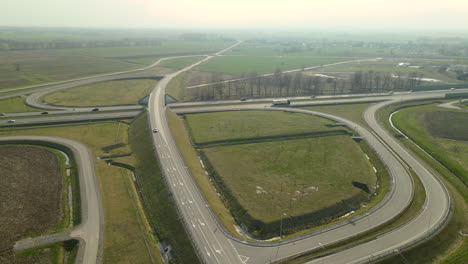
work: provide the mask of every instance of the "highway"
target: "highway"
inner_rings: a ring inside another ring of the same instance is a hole
[[[77,113],[73,115],[63,115],[65,113],[61,113],[62,115],[41,115],[37,117],[22,116],[22,117],[18,119],[10,119],[15,116],[8,116],[8,119],[0,119],[0,127],[11,127],[24,126],[45,124],[64,123],[68,123],[90,121],[104,120],[115,119],[131,119],[137,115],[142,111],[132,111],[128,112],[120,112],[98,113],[91,113],[83,114]],[[14,122],[9,121],[14,120]]]
[[[103,246],[104,219],[104,215],[100,193],[94,168],[93,156],[88,148],[82,144],[73,140],[55,137],[35,136],[15,136],[11,137],[0,137],[0,141],[13,141],[17,142],[40,141],[51,142],[65,146],[73,152],[74,157],[78,170],[80,188],[81,208],[81,224],[70,231],[52,235],[19,241],[15,246],[16,249],[23,249],[29,246],[33,247],[53,242],[63,241],[72,238],[80,240],[79,248],[76,263],[101,263]]]
[[[288,111],[320,116],[345,124],[360,134],[378,154],[388,167],[392,179],[391,190],[379,204],[362,215],[355,216],[343,222],[291,239],[274,242],[264,242],[241,239],[232,235],[220,224],[218,219],[207,203],[181,157],[170,131],[166,120],[165,89],[170,80],[179,74],[215,57],[239,44],[238,43],[174,73],[169,74],[160,80],[150,95],[149,106],[149,122],[152,128],[158,128],[159,132],[153,134],[153,144],[164,174],[186,229],[201,260],[206,263],[268,263],[303,254],[351,238],[356,235],[379,227],[399,215],[409,204],[413,195],[412,182],[406,168],[411,167],[421,179],[426,190],[427,199],[422,211],[415,218],[398,228],[380,236],[374,240],[310,262],[311,263],[366,263],[374,261],[386,255],[396,254],[402,249],[419,242],[427,236],[433,234],[445,224],[449,216],[450,196],[442,183],[419,161],[410,155],[375,119],[375,113],[381,108],[393,103],[422,99],[441,98],[449,91],[438,91],[411,93],[385,94],[364,98],[320,98],[328,100],[293,101],[292,106],[298,106],[366,102],[378,102],[366,110],[363,116],[373,131],[349,120],[340,117],[318,112],[289,107],[273,107],[263,99],[251,100],[244,104],[231,105],[226,101],[211,102],[209,106],[204,102],[170,104],[179,107],[172,109],[177,113],[191,113],[221,111],[265,110],[274,111]],[[86,249],[80,247],[80,259],[85,263],[99,263],[102,252],[102,208],[93,168],[93,162],[88,150],[79,146],[70,140],[30,136],[23,139],[59,140],[62,144],[73,149],[76,159],[81,161],[80,168],[87,173],[87,177],[80,175],[80,187],[83,176],[84,187],[81,191],[82,197],[87,197],[83,210],[86,215],[82,224],[71,232],[70,236],[84,240]],[[93,108],[77,108],[46,105],[40,101],[40,97],[51,92],[80,85],[119,77],[120,73],[133,75],[141,69],[132,71],[86,78],[47,86],[27,98],[28,103],[37,107],[58,109],[57,115],[37,118],[22,118],[8,124],[7,119],[0,119],[0,126],[22,125],[38,123],[66,122],[82,120],[88,120],[92,116],[96,118],[119,118],[126,114],[135,116],[139,111],[65,116],[59,116],[58,114],[89,111]],[[141,106],[114,106],[105,110],[132,110],[141,108]],[[7,114],[7,118],[18,117],[26,114]],[[144,69],[157,65],[163,59]],[[0,140],[14,140],[5,137]],[[355,95],[361,97],[367,95]]]
[[[386,102],[377,104],[365,112],[366,120],[377,133],[369,131],[365,128],[349,120],[322,113],[291,108],[283,108],[271,107],[267,104],[258,104],[246,105],[187,107],[174,109],[178,112],[234,111],[255,109],[260,110],[292,111],[317,115],[341,122],[358,132],[378,154],[388,167],[392,178],[391,190],[384,200],[366,214],[354,217],[347,221],[301,237],[274,243],[258,243],[239,239],[229,234],[221,225],[207,204],[186,167],[169,130],[165,114],[164,97],[165,86],[174,76],[195,66],[195,64],[163,79],[151,93],[149,110],[151,127],[158,128],[160,132],[153,135],[153,141],[168,183],[174,196],[175,201],[189,234],[195,245],[202,261],[206,263],[267,263],[294,256],[338,242],[379,226],[399,215],[411,201],[413,193],[412,182],[403,162],[398,155],[413,168],[424,183],[427,190],[427,200],[423,211],[415,218],[403,226],[384,235],[375,240],[318,260],[322,263],[349,263],[372,262],[377,256],[396,254],[401,249],[420,241],[424,237],[432,234],[445,223],[449,216],[450,198],[444,186],[418,161],[412,157],[394,140],[382,134],[383,130],[375,119],[375,111],[388,104],[410,100],[433,98],[442,98],[446,92],[409,93],[386,96]],[[338,103],[343,100],[334,100]]]

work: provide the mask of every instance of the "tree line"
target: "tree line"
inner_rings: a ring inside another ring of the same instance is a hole
[[[5,39],[0,39],[0,50],[22,50],[45,49],[58,49],[81,48],[113,47],[143,46],[157,46],[161,45],[161,40],[157,39],[132,39],[110,40],[89,41],[71,40],[51,40],[29,41],[24,41]]]
[[[371,93],[410,90],[422,84],[423,73],[417,72],[411,72],[405,73],[399,72],[391,73],[387,72],[365,71],[354,72],[349,78],[342,78],[318,76],[309,75],[303,72],[298,72],[290,74],[283,74],[278,68],[272,76],[260,76],[255,72],[243,74],[240,80],[232,81],[220,82],[222,73],[213,74],[212,82],[218,82],[211,85],[188,90],[192,99],[201,101],[212,100],[276,97],[311,96],[324,95],[330,95],[360,93]]]

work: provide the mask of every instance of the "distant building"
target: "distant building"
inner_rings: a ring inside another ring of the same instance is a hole
[[[410,65],[410,63],[405,63],[401,62],[397,64],[397,67],[400,68],[408,68]]]

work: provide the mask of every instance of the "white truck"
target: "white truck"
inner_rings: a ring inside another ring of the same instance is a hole
[[[290,105],[290,100],[288,99],[277,99],[272,101],[272,106],[283,106]]]

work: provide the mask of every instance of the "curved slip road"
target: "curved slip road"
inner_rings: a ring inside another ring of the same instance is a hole
[[[153,142],[168,184],[172,192],[179,212],[183,219],[187,230],[197,249],[200,258],[206,263],[266,263],[283,259],[313,250],[351,237],[381,225],[400,214],[407,206],[411,200],[413,191],[411,179],[404,167],[386,146],[375,135],[359,125],[342,118],[318,112],[287,108],[271,108],[264,105],[240,106],[218,106],[216,111],[250,110],[255,109],[266,110],[292,111],[317,115],[345,123],[364,137],[386,163],[393,179],[392,190],[381,203],[364,216],[356,216],[345,222],[301,237],[275,243],[259,243],[248,241],[243,241],[232,236],[219,224],[218,220],[207,204],[186,167],[169,130],[165,114],[164,97],[164,89],[171,78],[211,58],[209,57],[180,71],[167,76],[155,88],[150,96],[149,115],[150,123],[153,128],[157,128],[161,131],[153,135]],[[446,220],[448,215],[450,205],[442,196],[438,213],[431,220],[421,218],[422,213],[410,223],[419,233],[410,232],[406,234],[399,229],[391,232],[370,243],[334,254],[328,258],[319,259],[327,263],[350,263],[363,261],[369,261],[377,254],[394,254],[394,249],[419,240],[418,234],[427,234]],[[409,93],[408,99],[440,97],[440,93],[431,92],[424,95],[416,95]],[[437,197],[428,200],[424,211],[428,212],[432,200],[439,198],[442,193],[435,191],[427,195]],[[400,95],[396,101],[402,101],[404,95]],[[185,111],[197,112],[190,108]],[[443,186],[439,181],[439,187],[444,190]],[[375,121],[375,111],[371,118]],[[398,155],[401,150],[396,148]]]
[[[0,137],[0,142],[11,141],[27,143],[33,141],[38,141],[49,142],[62,145],[66,147],[72,151],[78,170],[80,188],[81,206],[81,224],[70,231],[29,239],[22,240],[14,247],[18,249],[25,249],[29,245],[33,247],[65,240],[72,238],[80,240],[80,244],[77,259],[77,263],[93,264],[94,263],[101,263],[102,258],[104,223],[104,217],[101,199],[97,179],[95,175],[93,157],[89,149],[82,144],[76,141],[68,139],[56,137],[36,136],[12,136],[10,137]]]

